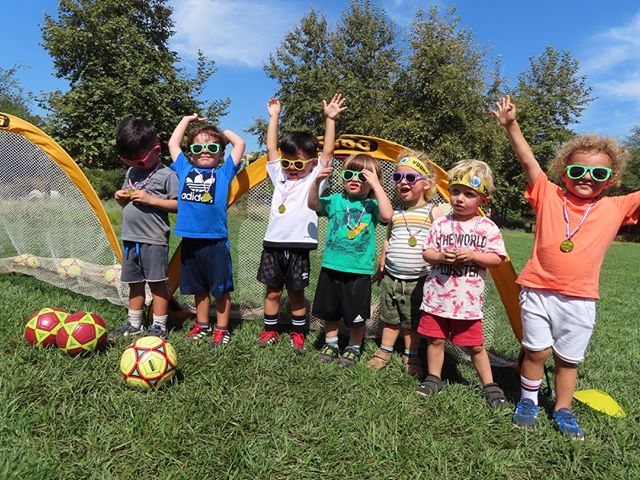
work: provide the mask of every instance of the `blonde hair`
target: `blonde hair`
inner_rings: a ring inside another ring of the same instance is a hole
[[[482,161],[473,159],[464,159],[456,163],[453,168],[447,172],[447,177],[450,182],[456,177],[464,177],[464,175],[469,175],[470,177],[477,176],[481,178],[485,183],[489,193],[493,192],[495,188],[492,171],[488,164]]]
[[[425,190],[423,194],[424,199],[428,202],[433,199],[437,192],[436,186],[437,182],[436,173],[430,158],[425,152],[419,151],[413,151],[405,150],[398,155],[397,160],[398,161],[405,157],[414,157],[422,162],[429,173],[430,186],[429,189]],[[409,165],[404,165],[410,168],[413,168]]]
[[[549,171],[553,180],[559,183],[562,183],[562,176],[572,155],[577,152],[590,153],[604,153],[609,157],[611,162],[612,174],[610,180],[612,186],[620,184],[622,175],[627,163],[628,154],[626,150],[618,144],[616,140],[610,137],[589,134],[591,135],[580,135],[575,137],[564,144],[557,153],[555,159],[549,164]]]
[[[380,180],[382,175],[380,162],[376,159],[367,154],[354,154],[350,156],[343,162],[342,169],[345,169],[357,171],[361,171],[365,169],[375,173]],[[368,194],[369,198],[374,195],[373,189]]]

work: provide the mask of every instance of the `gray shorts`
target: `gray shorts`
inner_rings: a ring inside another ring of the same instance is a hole
[[[383,278],[381,285],[380,300],[380,319],[385,323],[392,325],[399,325],[407,329],[417,329],[421,315],[420,308],[423,298],[423,290],[426,276],[413,280],[403,280],[394,278],[387,273]]]
[[[168,245],[159,245],[136,242],[125,241],[124,244],[121,278],[121,283],[159,282],[167,280],[168,264]]]

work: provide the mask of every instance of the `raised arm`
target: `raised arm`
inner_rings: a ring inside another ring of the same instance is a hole
[[[237,134],[230,130],[225,130],[223,133],[232,145],[233,146],[231,154],[233,160],[236,165],[240,164],[245,151],[246,145],[243,139]]]
[[[383,223],[387,223],[392,219],[393,213],[393,207],[376,174],[368,169],[363,169],[362,172],[370,185],[378,202],[379,215],[380,219]]]
[[[500,101],[496,102],[497,110],[491,110],[491,114],[495,117],[498,123],[505,128],[513,150],[523,169],[529,186],[533,186],[542,170],[529,145],[524,137],[516,119],[516,106],[511,102],[510,95],[505,95]]]
[[[281,110],[281,104],[277,98],[271,98],[267,104],[267,108],[269,115],[269,119],[266,142],[267,154],[267,160],[272,161],[277,160],[280,156],[278,152],[278,127],[279,117]]]
[[[333,170],[331,167],[324,167],[318,174],[315,179],[309,191],[307,200],[307,204],[310,209],[319,212],[322,210],[322,205],[320,202],[320,185],[323,180],[329,176],[330,176]]]
[[[199,117],[195,112],[194,114],[183,117],[174,130],[169,140],[168,144],[170,155],[174,162],[182,151],[181,146],[186,131],[189,125],[193,122],[207,121],[205,117]]]
[[[328,166],[330,165],[333,158],[336,134],[335,121],[339,114],[348,108],[345,104],[346,100],[341,94],[335,94],[329,103],[323,100],[323,110],[326,118],[325,123],[325,131],[323,141],[322,159],[323,165]]]

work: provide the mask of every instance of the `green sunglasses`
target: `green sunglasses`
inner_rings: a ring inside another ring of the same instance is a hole
[[[584,177],[587,172],[594,181],[603,182],[609,179],[612,173],[612,169],[607,167],[597,166],[588,166],[576,164],[566,166],[567,176],[573,180],[578,180]]]
[[[189,146],[191,154],[200,154],[206,151],[211,154],[216,154],[220,152],[221,148],[220,144],[216,143],[209,143],[205,144],[192,144]]]
[[[361,183],[366,183],[366,178],[362,172],[363,171],[357,171],[345,169],[341,171],[341,174],[344,181],[350,181],[355,179],[357,181]]]

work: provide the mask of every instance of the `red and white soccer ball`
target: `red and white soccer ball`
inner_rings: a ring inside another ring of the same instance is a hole
[[[103,319],[95,313],[85,312],[79,312],[68,316],[56,334],[56,342],[57,346],[71,356],[81,355],[85,355],[104,348],[107,342],[107,326]]]
[[[56,344],[56,334],[63,323],[69,315],[69,312],[63,309],[55,307],[46,307],[32,314],[27,321],[24,331],[24,335],[27,342],[33,345],[37,345],[48,346]]]

